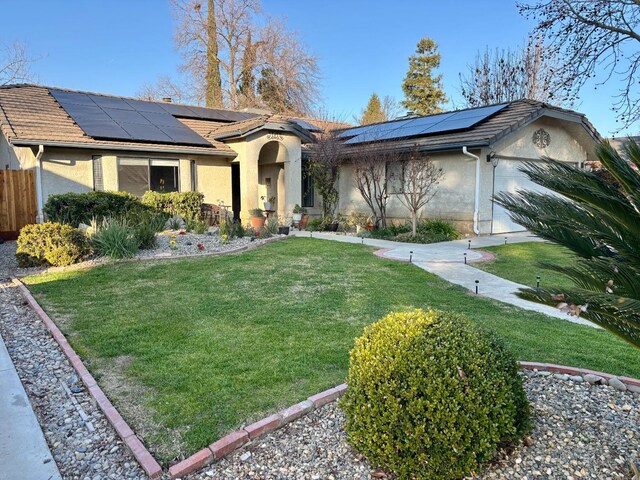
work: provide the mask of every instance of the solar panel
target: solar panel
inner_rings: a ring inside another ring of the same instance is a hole
[[[49,91],[62,107],[88,136],[95,138],[131,141],[140,141],[203,146],[212,146],[209,142],[187,127],[174,117],[164,104],[97,95],[55,90]],[[189,111],[191,116],[196,115],[185,106],[171,105],[173,111]]]
[[[412,137],[416,136],[462,130],[469,128],[477,124],[506,107],[509,104],[503,104],[453,112],[447,112],[433,115],[358,127],[342,131],[337,137],[342,138],[349,138],[343,143],[352,144]]]

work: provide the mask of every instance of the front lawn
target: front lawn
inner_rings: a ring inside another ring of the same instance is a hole
[[[160,460],[167,462],[179,454],[189,455],[237,427],[302,400],[308,396],[345,381],[348,365],[348,354],[363,326],[384,316],[388,311],[431,307],[464,313],[481,325],[499,332],[521,360],[551,362],[640,377],[638,351],[606,332],[533,313],[476,296],[410,264],[381,259],[371,254],[371,247],[313,239],[296,238],[274,243],[239,255],[168,261],[123,263],[84,270],[34,276],[24,279],[38,300],[59,325],[105,391]]]
[[[531,287],[536,287],[536,276],[541,276],[541,286],[567,288],[575,286],[570,278],[563,274],[547,268],[540,266],[541,261],[561,266],[569,266],[575,258],[574,254],[564,247],[550,243],[534,242],[525,242],[481,248],[494,254],[496,258],[492,261],[472,264],[477,268],[517,283]]]

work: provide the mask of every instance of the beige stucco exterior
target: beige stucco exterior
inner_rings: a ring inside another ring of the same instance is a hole
[[[582,164],[587,158],[587,150],[577,136],[575,131],[568,131],[566,122],[556,119],[543,117],[503,138],[495,144],[487,147],[474,149],[470,147],[469,152],[480,157],[480,184],[478,218],[478,230],[480,234],[491,234],[493,213],[494,173],[492,163],[487,161],[487,156],[493,151],[501,161],[534,161],[546,156],[563,161]],[[441,219],[448,221],[465,234],[473,234],[475,202],[476,161],[463,154],[461,147],[451,151],[430,153],[429,156],[444,173],[433,198],[421,212],[422,218]],[[370,211],[354,185],[353,167],[347,164],[340,169],[339,187],[340,197],[339,210],[341,214],[347,216],[354,211],[370,215]],[[402,223],[408,219],[409,213],[399,199],[397,194],[390,194],[387,206],[388,220],[394,223]],[[541,149],[535,146],[532,140],[534,132],[542,127],[550,134],[551,142],[547,148]],[[320,213],[315,209],[310,213]]]
[[[41,160],[41,187],[43,204],[51,194],[70,192],[86,192],[94,189],[92,156],[101,155],[104,190],[115,191],[120,189],[118,178],[118,159],[129,158],[170,159],[179,161],[179,191],[190,191],[193,187],[204,194],[206,203],[232,205],[233,198],[232,175],[232,163],[239,166],[241,220],[247,223],[250,209],[263,208],[264,201],[272,197],[276,199],[272,208],[278,216],[284,219],[291,216],[294,205],[302,203],[302,177],[301,138],[293,133],[263,128],[246,135],[227,140],[226,144],[238,155],[234,157],[164,154],[137,152],[45,147]],[[581,164],[589,158],[587,141],[582,128],[577,124],[553,118],[542,117],[536,121],[516,130],[492,145],[480,148],[470,148],[470,152],[479,157],[480,182],[477,227],[479,234],[491,234],[494,215],[493,197],[495,184],[494,166],[486,158],[493,152],[500,162],[534,161],[545,155],[561,160]],[[465,234],[474,234],[476,161],[462,153],[462,147],[446,151],[429,153],[430,157],[444,173],[434,196],[421,213],[422,218],[436,218],[448,221]],[[347,163],[340,169],[339,184],[339,212],[346,216],[355,211],[366,214],[371,213],[354,185],[353,167]],[[37,168],[36,148],[12,146],[0,135],[0,165],[13,169]],[[396,224],[408,220],[409,213],[399,199],[399,194],[390,193],[387,209],[388,219]],[[547,148],[539,149],[532,141],[534,132],[542,127],[550,134],[551,142]],[[314,205],[308,208],[310,215],[319,215],[321,211],[321,199],[316,195]]]
[[[249,219],[249,211],[256,208],[264,208],[263,202],[274,196],[276,200],[272,208],[281,217],[289,217],[295,204],[299,204],[301,200],[301,141],[299,137],[290,133],[262,130],[243,138],[226,143],[238,154],[234,161],[239,164],[240,173],[241,215],[241,220],[246,223]]]

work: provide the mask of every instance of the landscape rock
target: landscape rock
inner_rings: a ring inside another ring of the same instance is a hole
[[[616,377],[613,377],[608,380],[608,385],[614,388],[619,391],[626,391],[627,387],[620,379]]]
[[[606,384],[606,380],[602,377],[594,374],[588,374],[584,376],[584,380],[593,385],[598,384]]]

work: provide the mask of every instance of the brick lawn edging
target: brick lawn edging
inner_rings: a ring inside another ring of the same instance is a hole
[[[79,357],[58,328],[48,315],[40,306],[23,283],[15,277],[11,279],[19,289],[23,297],[47,327],[77,373],[92,397],[122,440],[132,453],[150,479],[157,479],[163,475],[162,468],[146,448],[106,396],[93,377],[86,368]]]
[[[336,400],[342,396],[348,387],[345,383],[309,397],[308,399],[242,428],[225,436],[186,459],[170,467],[169,472],[172,479],[179,478],[195,471],[209,464],[215,459],[219,459],[254,440],[274,431],[316,409]]]
[[[468,264],[485,262],[494,260],[495,256],[493,253],[485,251],[479,249],[475,251],[481,254],[481,257],[477,259],[468,259],[467,262]],[[409,260],[404,260],[385,256],[387,252],[394,249],[388,248],[380,248],[382,249],[375,250],[373,254],[381,258],[388,260],[392,260],[404,263],[409,263]],[[413,263],[432,263],[439,264],[462,263],[465,261],[463,260],[439,260],[419,261],[421,260],[415,261],[414,259]]]
[[[193,472],[209,464],[214,460],[220,459],[237,449],[300,418],[314,410],[340,398],[347,389],[347,383],[342,384],[311,396],[306,400],[244,427],[221,438],[182,461],[169,467],[169,475],[173,480]],[[161,467],[106,396],[56,325],[38,303],[24,284],[15,277],[11,280],[19,289],[25,299],[45,324],[82,380],[89,392],[123,441],[130,450],[143,469],[152,480],[164,475]],[[592,370],[553,364],[519,361],[519,365],[526,370],[546,371],[552,373],[584,377],[588,375],[599,377],[593,384],[610,384],[612,379],[619,380],[627,390],[640,394],[640,380],[631,377],[617,376]]]

